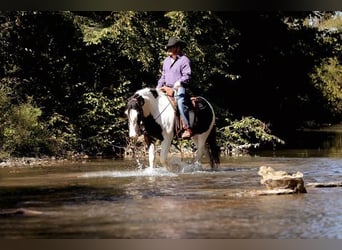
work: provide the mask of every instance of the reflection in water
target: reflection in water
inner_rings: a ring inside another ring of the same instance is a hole
[[[303,171],[305,182],[318,182],[341,181],[342,173],[342,157],[331,158],[321,157],[308,158],[286,157],[256,157],[233,157],[222,159],[222,165],[218,171],[212,172],[204,165],[203,169],[195,165],[183,164],[186,170],[175,173],[162,168],[137,170],[130,161],[104,161],[85,164],[64,165],[53,167],[43,167],[21,168],[14,171],[8,168],[0,169],[0,209],[23,208],[43,212],[37,216],[0,216],[0,237],[5,238],[240,238],[342,238],[342,188],[329,188],[325,189],[307,188],[308,194],[264,196],[252,196],[249,191],[264,188],[260,183],[260,177],[257,173],[260,166],[267,165],[275,169],[290,172]]]
[[[331,137],[331,132],[324,132],[324,137],[320,137],[312,131],[296,135],[292,149],[260,152],[254,156],[224,158],[218,171],[212,172],[205,163],[203,166],[184,163],[177,158],[171,158],[170,163],[174,166],[171,172],[163,168],[152,169],[148,168],[136,169],[136,162],[106,160],[75,164],[63,164],[51,167],[0,168],[0,238],[239,238],[307,238],[342,238],[342,188],[317,188],[307,187],[308,193],[293,195],[253,196],[251,191],[265,188],[260,184],[259,167],[264,165],[291,173],[299,171],[303,173],[305,183],[342,181],[342,149],[340,132]],[[4,211],[9,211],[20,208],[39,213],[10,215]],[[304,141],[310,145],[303,145]]]
[[[275,152],[274,153],[286,154],[291,155],[296,154],[297,157],[340,157],[342,153],[342,123],[341,125],[337,125],[323,129],[315,129],[311,130],[297,131],[287,136],[288,138],[286,143],[285,148],[290,150]]]

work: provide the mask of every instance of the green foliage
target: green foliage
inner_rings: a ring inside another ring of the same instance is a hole
[[[127,122],[124,116],[125,101],[123,97],[127,89],[124,87],[130,83],[126,82],[121,84],[119,88],[113,89],[109,96],[101,92],[96,93],[90,92],[84,94],[84,100],[81,104],[85,112],[79,117],[83,124],[79,124],[81,134],[81,138],[83,138],[82,145],[86,150],[88,154],[94,154],[113,153],[113,147],[122,145],[125,143],[127,134]]]
[[[231,70],[232,58],[232,54],[238,45],[239,32],[233,27],[231,21],[219,16],[223,13],[207,11],[192,12],[172,11],[165,14],[169,21],[168,28],[165,32],[165,40],[170,36],[179,36],[188,43],[185,52],[189,58],[191,58],[193,71],[192,76],[192,86],[191,90],[196,93],[206,93],[215,88],[215,79],[220,78],[234,80],[241,77]]]
[[[318,22],[316,26],[320,29],[323,30],[330,30],[330,32],[339,32],[339,34],[342,30],[342,18],[341,11],[338,11],[341,13],[337,14],[336,12],[330,13],[329,13],[328,17],[325,18]]]
[[[144,71],[153,71],[155,66],[159,64],[158,57],[154,56],[163,49],[162,44],[164,40],[161,32],[158,28],[158,24],[160,13],[154,12],[121,11],[110,13],[101,20],[94,20],[85,16],[75,16],[75,19],[78,23],[83,33],[84,42],[88,45],[101,45],[107,42],[115,45],[115,55],[134,61]]]
[[[341,68],[340,64],[341,44],[340,19],[333,20],[332,12],[322,12],[320,27],[303,24],[314,12],[264,12],[162,11],[77,12],[63,11],[1,11],[0,16],[0,112],[0,142],[3,150],[7,150],[13,154],[54,154],[61,155],[77,151],[90,154],[113,153],[111,147],[126,144],[127,126],[123,111],[127,99],[136,90],[146,86],[155,87],[160,74],[161,63],[165,55],[165,45],[170,35],[180,36],[188,45],[184,52],[191,58],[193,72],[190,90],[192,94],[205,96],[213,105],[217,114],[217,124],[221,126],[230,114],[231,118],[245,116],[254,116],[269,122],[276,128],[296,128],[306,120],[318,120],[322,122],[341,121]],[[278,142],[259,122],[249,117],[239,121],[230,122],[222,131],[222,143],[230,142],[235,145]]]
[[[9,95],[10,89],[6,86],[1,84],[0,87],[0,111],[3,115],[5,113],[8,108],[9,104],[10,104],[10,100]],[[4,121],[4,116],[0,116],[1,121],[1,125]]]
[[[75,126],[68,117],[62,115],[55,112],[50,118],[50,119],[47,123],[47,128],[49,132],[49,136],[50,137],[46,138],[47,144],[47,152],[53,155],[64,156],[68,155],[71,153],[75,152],[79,143],[79,138],[76,131]]]
[[[23,151],[27,155],[37,155],[40,151],[40,147],[44,147],[48,144],[44,142],[46,138],[46,132],[42,123],[40,123],[39,118],[43,112],[40,109],[33,106],[30,101],[26,103],[15,105],[10,104],[8,96],[11,94],[3,87],[1,87],[0,109],[3,111],[1,119],[0,132],[2,151],[6,152],[11,155],[18,156],[22,155]]]
[[[20,152],[23,148],[27,148],[26,152],[31,152],[37,150],[35,148],[39,146],[39,140],[36,136],[40,134],[40,129],[38,119],[41,114],[41,110],[33,107],[30,103],[26,103],[12,108],[8,117],[8,121],[3,134],[5,142],[3,146],[4,150],[15,153],[18,151]]]
[[[10,113],[10,105],[11,107],[10,100],[10,96],[9,98],[10,93],[10,89],[4,85],[2,83],[0,86],[0,111],[2,115],[0,117],[0,142],[1,148],[2,150],[4,146],[3,145],[5,141],[4,134],[6,127],[7,122],[8,120],[8,116]]]
[[[310,75],[315,88],[321,93],[322,97],[325,101],[323,102],[326,108],[332,116],[338,119],[342,118],[342,66],[339,62],[337,58],[326,58],[320,65],[315,67],[314,72]]]
[[[65,140],[70,141],[66,135],[67,134],[55,133],[58,131],[57,120],[56,116],[51,117],[51,122],[47,123],[41,120],[42,110],[36,107],[32,104],[32,98],[28,98],[27,102],[21,103],[11,103],[11,100],[15,100],[13,97],[13,93],[10,88],[6,86],[6,82],[4,80],[0,86],[0,110],[2,114],[0,118],[0,143],[1,147],[0,154],[2,156],[18,156],[59,155],[65,155],[67,149]],[[67,128],[66,124],[63,124],[63,129]]]
[[[219,138],[220,143],[226,150],[231,151],[237,149],[249,149],[255,147],[263,147],[271,145],[274,147],[277,145],[286,143],[284,141],[276,136],[271,134],[271,132],[266,124],[260,120],[252,117],[244,117],[240,120],[231,121],[227,119],[228,125],[220,129]]]

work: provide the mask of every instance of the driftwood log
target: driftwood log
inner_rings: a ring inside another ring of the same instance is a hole
[[[0,210],[0,217],[18,216],[35,216],[43,214],[43,213],[39,211],[22,208],[15,208],[17,209],[12,209]]]
[[[342,187],[342,182],[324,182],[326,183],[320,182],[316,182],[318,183],[307,183],[307,186],[310,187],[324,188],[325,187]]]

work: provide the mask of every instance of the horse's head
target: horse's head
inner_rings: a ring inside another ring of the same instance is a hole
[[[167,97],[164,94],[165,99],[160,99],[161,92],[153,88],[145,88],[140,90],[139,90],[128,100],[126,114],[128,118],[129,133],[129,137],[133,138],[138,136],[142,134],[142,132],[152,134],[153,137],[160,138],[162,139],[162,124],[160,124],[160,120],[161,114],[165,111],[167,107],[170,107],[172,111],[172,122],[169,123],[172,124],[173,120],[173,116],[174,112]]]
[[[130,98],[128,102],[126,111],[125,112],[128,118],[129,136],[129,137],[134,138],[139,136],[142,132],[141,126],[142,120],[143,112],[142,108],[145,102],[144,98],[140,95],[139,94],[135,94]]]

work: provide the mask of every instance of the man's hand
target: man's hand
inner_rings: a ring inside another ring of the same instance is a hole
[[[173,88],[177,90],[178,90],[178,89],[181,85],[180,81],[176,81],[174,84],[174,87]]]

